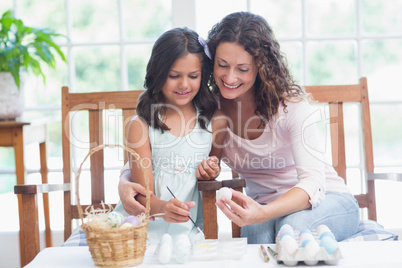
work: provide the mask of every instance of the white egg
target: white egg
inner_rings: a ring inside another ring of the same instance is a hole
[[[185,263],[189,259],[191,252],[191,243],[187,235],[178,235],[174,240],[174,255],[176,259],[177,262],[181,263]]]
[[[172,238],[170,234],[164,233],[166,234],[163,234],[160,240],[159,244],[166,243],[166,242],[168,243],[172,243]]]
[[[224,197],[228,198],[229,199],[233,198],[232,197],[232,192],[230,188],[226,187],[223,187],[218,190],[216,195],[216,199],[219,200]]]
[[[172,256],[173,248],[172,243],[164,243],[160,245],[159,246],[157,254],[157,258],[160,263],[163,264],[169,263]]]
[[[306,258],[310,260],[315,259],[315,258],[317,254],[320,249],[319,245],[318,244],[315,240],[312,240],[308,241],[304,248],[305,248],[305,254]]]
[[[280,240],[281,246],[286,253],[290,255],[293,255],[296,251],[298,249],[298,245],[295,239],[292,237],[288,235],[286,235]]]
[[[163,264],[169,263],[172,256],[173,251],[173,247],[172,238],[169,234],[164,234],[161,238],[156,251],[157,258],[160,263]]]

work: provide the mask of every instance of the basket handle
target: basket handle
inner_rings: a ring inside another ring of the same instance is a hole
[[[150,218],[149,217],[150,211],[150,200],[149,183],[149,179],[145,171],[144,165],[142,160],[138,154],[132,149],[124,145],[115,144],[117,145],[109,144],[101,144],[101,145],[91,148],[90,150],[80,165],[77,173],[76,180],[76,192],[78,212],[79,213],[82,224],[84,223],[83,212],[80,202],[79,191],[79,179],[83,165],[88,158],[90,156],[96,152],[102,150],[107,147],[119,147],[128,152],[135,157],[137,161],[139,161],[140,165],[144,175],[145,184],[146,192],[146,219]]]

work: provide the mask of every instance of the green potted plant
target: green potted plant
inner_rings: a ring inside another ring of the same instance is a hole
[[[15,18],[11,10],[4,12],[0,19],[0,119],[14,119],[22,114],[23,108],[23,93],[25,72],[30,71],[36,75],[41,75],[45,82],[45,76],[42,71],[41,64],[46,64],[55,69],[55,55],[59,55],[65,63],[66,59],[60,48],[54,41],[54,37],[63,36],[49,29],[42,29],[25,26],[22,20]]]

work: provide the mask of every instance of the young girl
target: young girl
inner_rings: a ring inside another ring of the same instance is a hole
[[[134,149],[144,161],[147,174],[150,179],[150,189],[155,193],[151,197],[151,214],[161,214],[163,219],[157,218],[148,225],[148,237],[151,242],[157,242],[164,233],[168,233],[172,235],[187,234],[191,238],[199,232],[189,220],[189,216],[202,228],[202,215],[201,198],[197,188],[197,179],[214,179],[219,172],[220,145],[223,141],[227,124],[221,113],[217,109],[217,103],[207,85],[211,72],[211,64],[205,42],[193,31],[186,28],[176,28],[164,33],[155,43],[152,52],[147,68],[147,72],[144,85],[147,90],[141,95],[137,108],[137,115],[131,122],[128,132],[128,146]],[[145,185],[142,171],[133,157],[130,161],[131,178],[135,182]],[[145,195],[136,195],[136,200],[145,206]],[[116,209],[123,212],[123,206],[120,202]],[[177,198],[173,198],[167,187],[168,187]]]

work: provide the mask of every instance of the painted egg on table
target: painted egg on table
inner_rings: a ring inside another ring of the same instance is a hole
[[[107,214],[107,220],[110,226],[113,227],[119,227],[122,223],[123,225],[124,219],[124,217],[121,213],[113,211]]]
[[[132,215],[128,216],[124,221],[124,223],[129,223],[133,225],[133,226],[137,226],[137,225],[141,224],[141,223],[137,217]]]
[[[332,232],[328,231],[330,232],[327,231],[322,233],[321,233],[320,237],[320,241],[323,237],[327,236],[335,240],[335,237]]]
[[[191,243],[187,235],[178,235],[174,240],[174,254],[177,262],[182,263],[186,263],[189,258],[191,254]]]
[[[302,232],[299,236],[299,239],[302,244],[305,240],[314,240],[314,236],[311,233],[305,232],[303,234]]]
[[[232,197],[232,192],[230,188],[226,187],[222,187],[222,188],[218,190],[216,195],[216,199],[219,200],[224,197],[228,198],[226,199],[231,199]]]
[[[294,233],[294,229],[288,224],[284,224],[283,227],[282,225],[278,232],[279,237],[283,236],[281,235],[287,232],[293,234]]]
[[[320,242],[320,246],[325,248],[325,249],[329,254],[333,254],[338,248],[338,246],[337,241],[328,236],[324,236],[321,240]]]
[[[280,236],[280,240],[281,240],[286,236],[292,236],[290,237],[294,238],[294,234],[286,231],[287,232],[283,232]]]
[[[327,232],[331,232],[329,228],[325,225],[319,225],[316,230],[319,237],[320,236],[321,236],[322,233]]]

